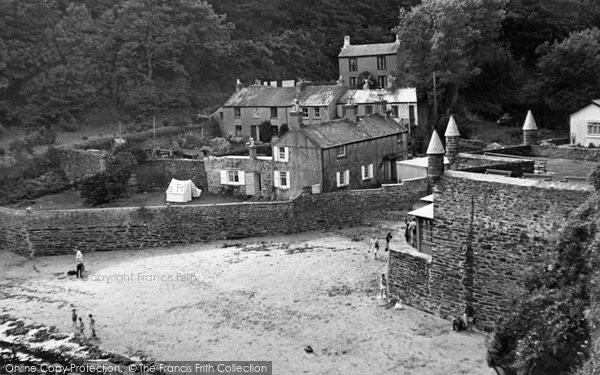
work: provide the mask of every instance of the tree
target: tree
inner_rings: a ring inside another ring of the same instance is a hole
[[[405,85],[415,86],[426,91],[428,97],[432,98],[432,79],[435,72],[439,89],[438,93],[445,109],[457,110],[460,91],[468,87],[474,78],[480,75],[483,70],[494,63],[499,54],[506,55],[503,51],[505,47],[500,43],[500,34],[506,0],[427,0],[408,11],[401,10],[397,31],[401,43],[402,57],[399,63],[399,82]]]
[[[269,143],[274,135],[272,126],[271,121],[267,120],[263,122],[262,122],[259,127],[260,142]]]
[[[600,47],[600,29],[594,28],[571,34],[561,42],[555,42],[552,46],[545,44],[539,50],[542,54],[537,64],[538,70],[537,78],[538,84],[538,94],[543,100],[544,104],[564,117],[585,105],[592,99],[600,97]]]

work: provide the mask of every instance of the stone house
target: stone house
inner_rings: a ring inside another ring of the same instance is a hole
[[[353,102],[357,107],[358,115],[363,116],[383,110],[384,112],[389,111],[391,117],[395,120],[407,126],[414,126],[419,125],[417,109],[417,94],[415,88],[392,88],[377,90],[349,89],[339,99],[337,105],[337,113],[339,117],[344,117],[343,109],[346,104]]]
[[[571,144],[587,147],[591,144],[596,147],[600,147],[600,99],[592,100],[589,104],[570,115]]]
[[[220,122],[223,133],[233,138],[244,139],[253,138],[260,141],[260,125],[265,121],[269,121],[273,127],[274,134],[278,134],[281,126],[288,123],[293,102],[298,99],[304,123],[311,124],[317,124],[329,121],[335,118],[337,113],[336,104],[340,96],[344,93],[345,89],[342,85],[313,86],[304,81],[298,82],[295,87],[276,87],[257,84],[244,88],[238,79],[236,91],[218,111],[215,115]]]
[[[345,36],[342,49],[338,56],[339,69],[339,73],[345,86],[351,89],[363,88],[365,79],[369,79],[370,83],[370,88],[387,88],[389,76],[393,73],[397,65],[399,52],[400,42],[397,37],[396,42],[390,43],[367,44],[357,45],[351,45],[350,40],[350,36]]]
[[[272,143],[273,148],[274,178],[275,196],[279,199],[288,199],[296,196],[308,188],[314,191],[327,192],[339,190],[375,187],[384,182],[396,182],[396,160],[407,158],[407,128],[379,112],[358,118],[355,105],[347,105],[345,111],[347,117],[318,124],[305,124],[299,109],[290,113],[289,131]]]

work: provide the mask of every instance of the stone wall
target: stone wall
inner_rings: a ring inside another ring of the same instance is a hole
[[[475,173],[485,173],[487,169],[495,169],[508,171],[512,171],[512,177],[519,177],[523,176],[523,173],[533,173],[534,169],[535,161],[531,160],[526,160],[511,158],[472,154],[463,154],[458,155],[460,156],[455,159],[451,169]]]
[[[537,181],[453,171],[448,171],[434,188],[435,204],[431,258],[428,269],[421,258],[409,253],[390,252],[390,264],[398,269],[390,269],[391,285],[391,294],[404,299],[406,303],[437,314],[443,317],[454,316],[464,311],[465,302],[472,304],[479,319],[481,328],[492,328],[498,317],[509,309],[513,300],[519,298],[524,292],[524,275],[528,267],[539,261],[546,248],[552,244],[569,214],[587,199],[591,193],[590,187],[558,182]]]
[[[529,146],[521,145],[520,146],[516,146],[477,152],[480,153],[489,152],[489,153],[518,156],[531,157],[538,157],[552,159],[567,159],[589,161],[600,161],[600,148],[574,147],[569,147],[550,145],[533,145]]]
[[[105,159],[108,153],[97,150],[81,150],[66,148],[59,148],[57,149],[60,159],[61,166],[70,182],[73,182],[97,174],[105,169]]]
[[[223,157],[211,157],[205,159],[205,164],[208,192],[220,194],[226,193],[237,195],[247,195],[246,189],[246,185],[222,185],[220,170],[233,170],[244,171],[246,175],[251,173],[260,175],[261,194],[256,194],[265,197],[271,197],[273,194],[273,165],[271,157],[259,157],[255,159],[245,156],[227,156]]]
[[[204,162],[203,160],[193,159],[160,159],[156,160],[148,160],[141,163],[136,166],[134,171],[138,184],[139,189],[143,191],[160,190],[166,190],[172,178],[180,180],[186,180],[191,179],[198,188],[205,190],[208,185]]]
[[[279,202],[254,202],[208,205],[132,208],[117,208],[27,212],[10,210],[0,211],[0,251],[7,250],[26,255],[40,255],[70,254],[76,246],[84,252],[136,249],[160,246],[171,246],[191,243],[318,230],[358,224],[363,220],[378,217],[384,212],[411,208],[413,203],[429,192],[426,178],[370,190],[359,190],[327,194],[303,195],[291,201]]]

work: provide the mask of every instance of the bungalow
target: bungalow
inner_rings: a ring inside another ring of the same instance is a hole
[[[218,112],[218,117],[224,134],[234,137],[245,139],[252,138],[260,141],[260,132],[259,127],[264,121],[269,121],[273,127],[274,134],[279,134],[279,127],[289,122],[292,105],[297,98],[299,102],[303,122],[310,124],[317,124],[329,121],[336,117],[336,102],[346,89],[342,85],[312,86],[303,81],[298,82],[295,87],[278,87],[259,85],[254,85],[244,88],[238,79],[235,92]]]
[[[575,145],[600,147],[600,99],[597,99],[588,104],[588,105],[573,113],[570,117],[571,144]]]
[[[300,106],[296,104],[290,114],[288,125],[290,130],[272,143],[275,196],[279,199],[287,199],[296,196],[307,188],[323,192],[328,192],[345,189],[370,188],[385,182],[396,182],[396,160],[407,158],[407,128],[381,113],[375,113],[358,118],[355,104],[346,105],[345,111],[346,117],[318,124],[304,124]]]

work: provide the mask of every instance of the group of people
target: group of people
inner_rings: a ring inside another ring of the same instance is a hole
[[[81,337],[85,339],[86,338],[85,331],[85,325],[81,316],[78,317],[75,307],[74,309],[73,307],[71,316],[72,318],[73,327],[78,330]],[[91,314],[88,315],[89,321],[89,329],[91,334],[90,338],[97,338],[95,328],[95,320]]]
[[[373,249],[374,257],[374,259],[378,259],[377,256],[380,248],[379,239],[377,239],[375,235],[372,235],[369,245],[368,253],[369,252]],[[385,250],[383,251],[387,252],[389,249],[391,239],[393,238],[391,232],[388,232],[385,238],[386,242]]]

